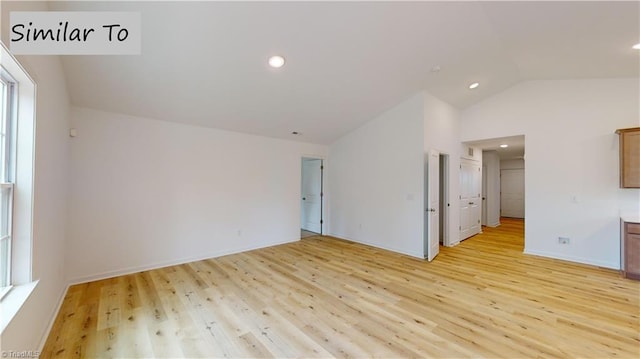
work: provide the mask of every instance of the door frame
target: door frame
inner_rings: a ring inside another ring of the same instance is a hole
[[[326,158],[324,156],[314,155],[302,155],[299,161],[300,168],[299,169],[300,179],[299,177],[299,182],[301,185],[303,180],[302,173],[303,169],[302,164],[305,159],[309,160],[320,160],[321,165],[320,174],[320,231],[319,235],[324,235],[326,232],[325,226],[326,222],[326,218],[325,207],[324,202],[326,194],[325,187]],[[302,204],[300,204],[299,214],[301,214],[303,210]],[[301,188],[300,186],[300,191],[298,197],[300,203],[300,198],[302,197]],[[299,225],[302,230],[303,226],[302,220]]]

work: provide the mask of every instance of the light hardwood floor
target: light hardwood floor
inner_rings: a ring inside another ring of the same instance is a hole
[[[539,357],[640,358],[639,311],[640,282],[624,279],[615,271],[532,256],[523,255],[523,222],[504,218],[501,228],[491,228],[453,248],[442,248],[439,256],[431,263],[367,246],[326,237],[315,237],[284,245],[73,286],[69,289],[41,357],[111,357],[116,358],[167,357],[456,357],[489,357],[530,358]]]
[[[305,238],[310,237],[317,236],[320,234],[318,233],[317,233],[309,231],[302,229],[301,228],[301,233],[300,238]]]

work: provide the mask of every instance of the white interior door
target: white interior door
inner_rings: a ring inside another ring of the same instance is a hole
[[[438,151],[430,150],[428,156],[426,166],[427,169],[425,177],[427,181],[426,186],[426,195],[425,226],[425,232],[426,236],[425,241],[426,256],[428,261],[432,261],[439,252],[439,235],[440,231],[439,227],[440,195],[440,186],[439,182],[440,176],[439,170],[440,162],[440,156]]]
[[[481,214],[481,187],[482,183],[481,170],[481,166],[479,162],[465,159],[461,159],[460,174],[460,241],[468,238],[480,232]]]
[[[505,169],[501,171],[501,216],[516,218],[524,218],[524,209],[525,205],[524,200],[524,169]]]
[[[481,213],[481,225],[487,225],[487,199],[486,201],[487,195],[487,166],[483,164],[482,169],[482,195],[481,202],[482,200]]]
[[[439,191],[440,193],[439,201],[440,201],[439,224],[440,233],[439,234],[439,240],[442,245],[447,246],[450,244],[449,231],[449,156],[446,154],[440,153],[440,165],[439,169],[440,175],[439,181],[440,187]]]
[[[317,233],[321,233],[321,173],[322,160],[318,159],[308,159],[304,158],[302,162],[301,210],[301,228],[305,230]]]

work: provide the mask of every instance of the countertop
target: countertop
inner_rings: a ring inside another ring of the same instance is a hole
[[[640,223],[640,215],[634,214],[630,214],[632,215],[621,215],[621,217],[622,221],[627,222],[636,223]]]

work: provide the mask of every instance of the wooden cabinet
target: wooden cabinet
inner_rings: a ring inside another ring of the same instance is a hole
[[[620,187],[625,188],[640,188],[640,127],[634,128],[620,129],[615,132],[620,135]]]
[[[640,223],[621,220],[622,227],[621,250],[621,270],[624,277],[632,279],[640,280]]]

